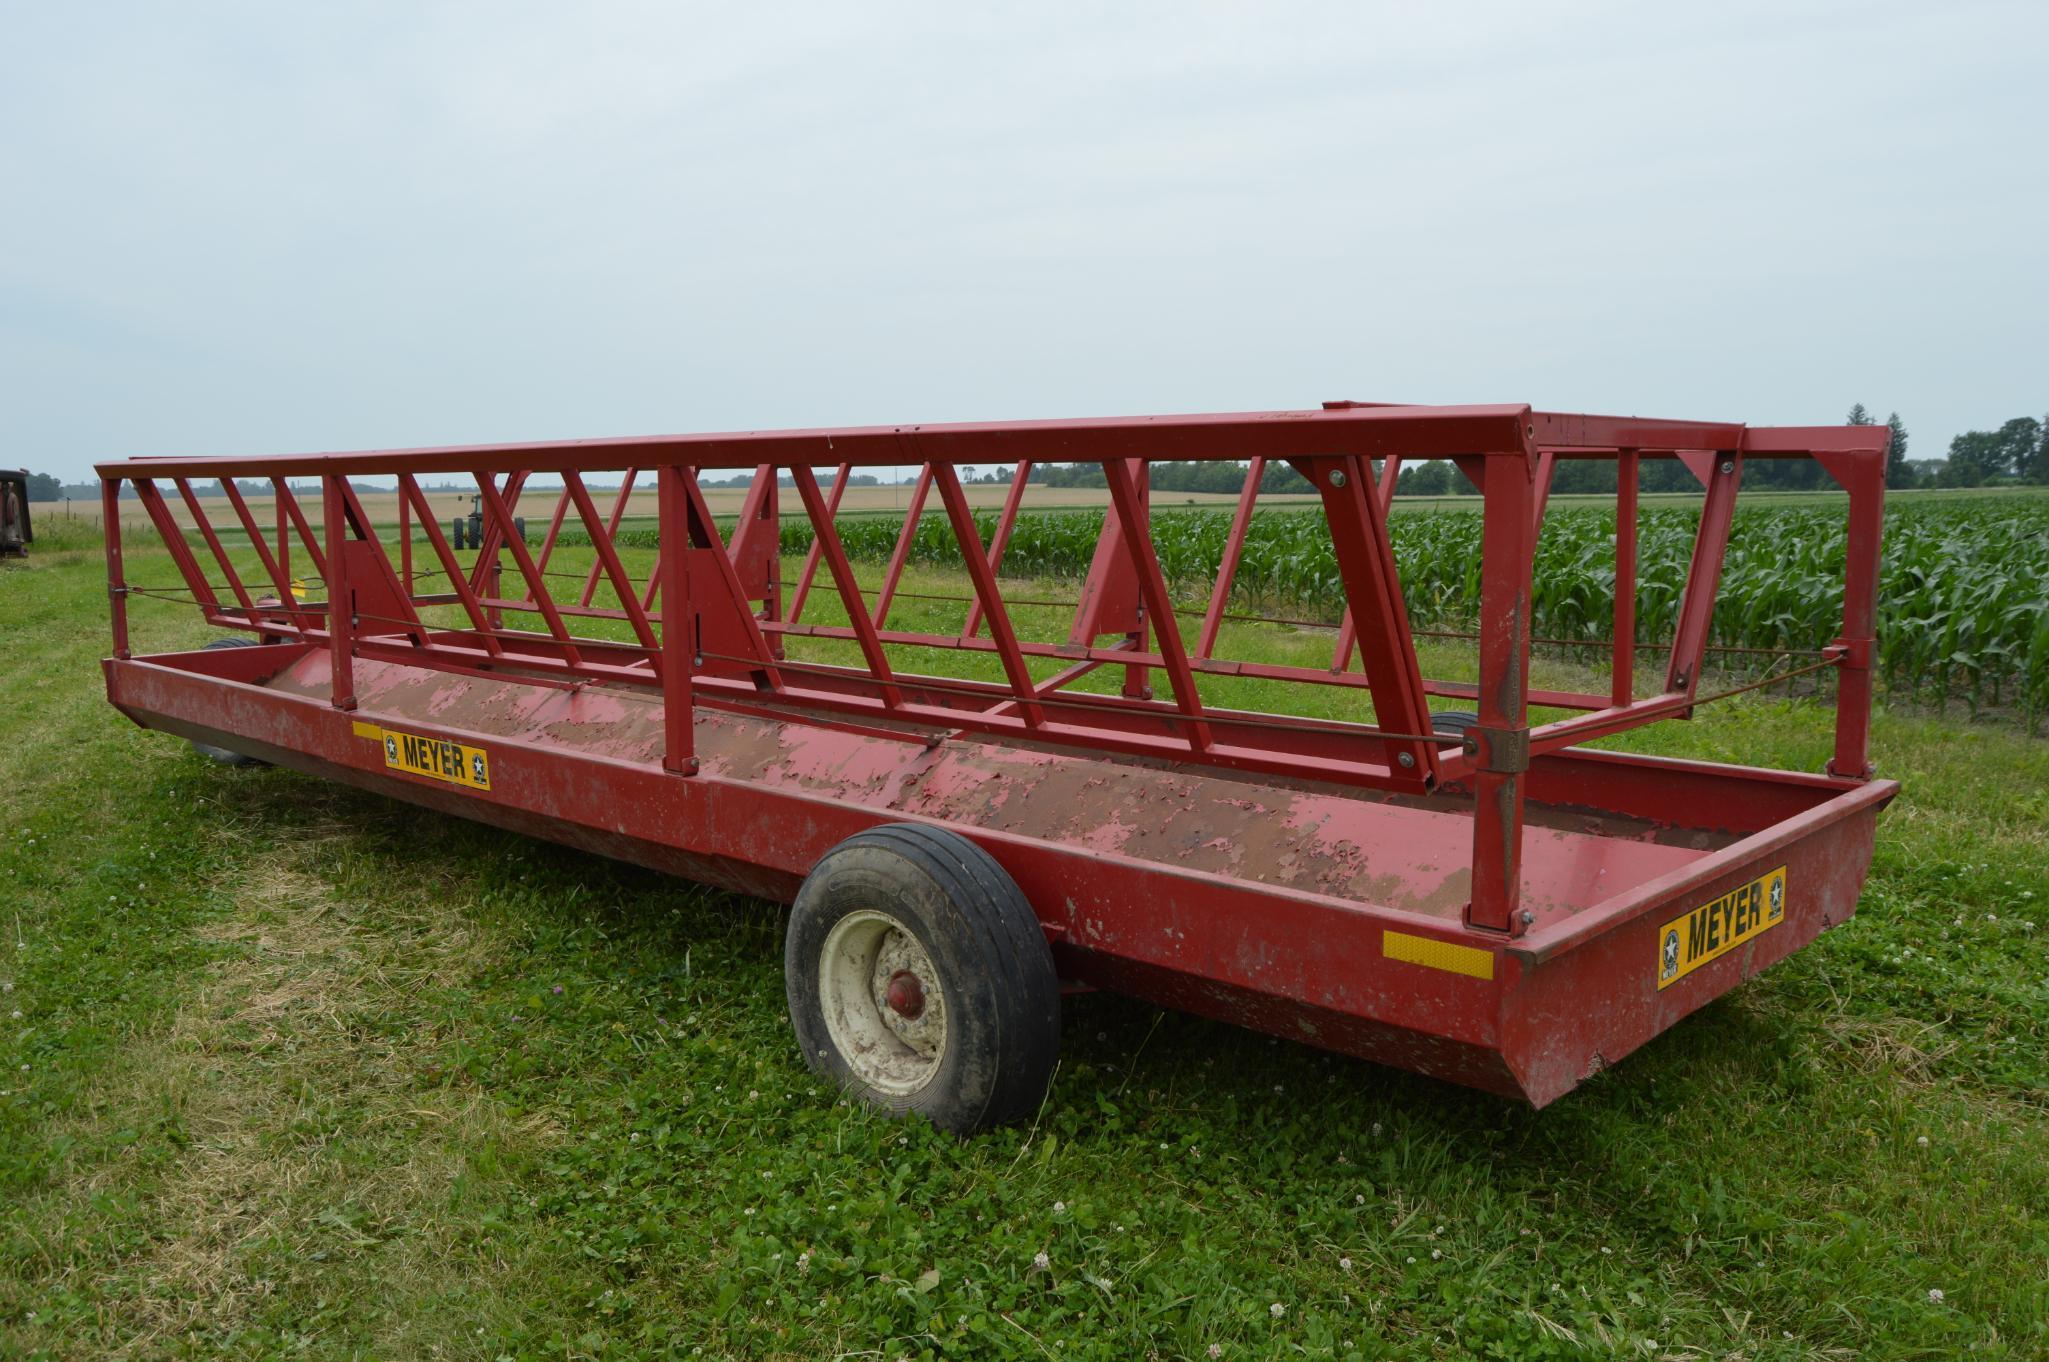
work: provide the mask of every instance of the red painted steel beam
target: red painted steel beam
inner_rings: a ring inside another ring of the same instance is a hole
[[[884,580],[874,609],[873,618],[878,627],[886,622],[920,524],[932,484],[934,465],[926,464],[919,469],[894,549],[887,565]]]
[[[605,536],[616,545],[616,535],[628,506],[639,469],[629,467],[624,470],[621,485],[605,523]],[[602,564],[595,561],[588,570],[577,603],[581,606],[589,606],[594,598]]]
[[[868,668],[880,687],[885,706],[899,705],[903,699],[895,684],[891,667],[879,641],[875,622],[868,612],[855,575],[835,526],[832,504],[821,498],[812,469],[800,464],[791,470],[793,482],[813,528],[813,554],[823,556],[850,622],[849,633],[857,640]],[[787,633],[805,626],[783,625],[771,620],[761,622],[764,630],[780,629]]]
[[[1636,630],[1639,462],[1636,450],[1626,449],[1618,455],[1618,477],[1614,614],[1612,630],[1611,701],[1614,706],[1626,706],[1634,698],[1634,659]]]
[[[1529,449],[1529,407],[1516,405],[1364,408],[735,432],[235,458],[146,458],[99,464],[100,477],[233,476],[259,467],[268,477],[321,476],[342,465],[357,477],[391,476],[401,472],[554,472],[595,467],[672,463],[701,468],[742,469],[765,463],[869,467],[935,461],[956,463],[1093,462],[1116,458],[1189,461],[1242,460],[1251,450],[1286,459],[1344,454],[1435,458],[1481,450]]]
[[[982,605],[1016,703],[1016,712],[1029,727],[1038,727],[1045,716],[1035,697],[1034,685],[996,582],[963,490],[953,466],[941,463],[927,466],[927,475],[937,488],[950,521],[977,598]]]
[[[1199,633],[1194,655],[1198,659],[1211,658],[1231,593],[1266,465],[1265,456],[1255,453],[1249,460],[1247,473],[1236,507],[1206,613]]]
[[[412,505],[418,510],[422,528],[442,568],[452,584],[455,596],[463,606],[487,653],[495,657],[503,652],[502,646],[494,636],[485,611],[454,554],[425,496],[412,475],[401,475],[398,481],[401,503]]]
[[[1028,459],[1018,463],[989,547],[988,561],[992,574],[1000,572],[1003,558],[1020,512],[1032,465]],[[980,600],[970,602],[969,611],[961,633],[970,638],[977,633],[984,616]]]
[[[1364,458],[1355,457],[1302,462],[1296,466],[1321,495],[1348,609],[1354,623],[1377,722],[1394,734],[1428,734],[1431,720],[1384,518],[1380,515]],[[1390,768],[1412,773],[1417,788],[1425,787],[1435,775],[1435,748],[1424,741],[1390,738],[1385,753]]]
[[[787,609],[787,617],[792,623],[800,618],[821,561],[822,549],[815,532],[813,542],[808,552],[805,564]],[[825,510],[827,520],[836,515],[851,475],[851,465],[839,464],[836,470],[834,480],[826,501]]]
[[[1478,722],[1468,736],[1475,746],[1472,782],[1475,800],[1472,896],[1466,911],[1467,925],[1519,936],[1529,923],[1520,909],[1524,799],[1523,776],[1528,764],[1527,698],[1535,494],[1531,468],[1521,462],[1495,458],[1485,460],[1479,656]]]
[[[1668,663],[1666,689],[1691,695],[1696,691],[1709,634],[1741,476],[1741,454],[1732,450],[1713,455],[1710,459],[1688,461],[1708,486]]]
[[[1837,692],[1834,754],[1828,766],[1831,774],[1864,780],[1873,774],[1868,752],[1876,642],[1877,592],[1882,561],[1881,548],[1884,520],[1885,471],[1888,459],[1889,432],[1884,426],[1869,428],[1886,432],[1886,443],[1877,448],[1831,449],[1816,454],[1823,467],[1850,495],[1846,541],[1843,631],[1837,641],[1843,650]]]
[[[127,610],[127,595],[119,495],[122,478],[114,477],[102,482],[101,503],[110,608],[113,654],[123,661],[132,657]]]
[[[344,498],[345,480],[336,474],[322,477],[322,517],[327,539],[329,635],[331,702],[336,709],[354,710],[357,706],[353,676],[354,624],[354,603],[347,561],[348,525]]]
[[[659,540],[674,547],[662,569],[667,605],[663,620],[660,674],[664,700],[664,770],[677,775],[695,775],[700,767],[694,748],[693,675],[697,642],[690,636],[694,614],[690,607],[689,554],[684,550],[689,540],[688,480],[682,468],[667,464],[658,470],[658,506]]]

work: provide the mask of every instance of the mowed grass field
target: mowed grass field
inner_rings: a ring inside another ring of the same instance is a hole
[[[0,582],[0,1248],[0,1357],[897,1358],[2038,1358],[2049,1354],[2049,745],[2000,726],[1882,713],[1875,759],[1906,791],[1887,813],[1859,916],[1543,1112],[1105,995],[1068,1001],[1060,1074],[1035,1123],[965,1142],[849,1108],[812,1080],[792,1050],[783,1011],[780,910],[273,769],[226,770],[121,719],[99,693],[107,601],[96,541],[55,530]],[[1765,697],[1623,739],[1654,751],[1818,769],[1830,749],[1826,710]],[[1329,652],[1328,633],[1246,623],[1227,631],[1224,652],[1294,661]],[[892,618],[912,629],[958,621],[959,579],[922,572]],[[209,636],[173,606],[137,602],[138,642],[163,649]],[[132,578],[169,580],[161,552],[134,552]],[[1457,675],[1463,656],[1432,653],[1425,670]],[[806,618],[834,618],[827,591]]]

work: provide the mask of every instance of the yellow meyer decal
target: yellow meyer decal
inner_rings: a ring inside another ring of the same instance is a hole
[[[1383,955],[1388,958],[1486,980],[1494,978],[1494,955],[1491,951],[1388,930],[1383,933]]]
[[[1787,868],[1783,865],[1664,924],[1658,936],[1657,987],[1661,990],[1700,967],[1783,922],[1787,884]]]
[[[472,789],[487,791],[491,788],[488,756],[482,749],[448,740],[421,736],[385,729],[358,721],[351,726],[355,736],[372,738],[381,744],[386,767]]]

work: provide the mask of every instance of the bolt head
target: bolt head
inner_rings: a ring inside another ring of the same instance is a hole
[[[1732,473],[1734,470],[1734,465],[1733,461],[1725,461],[1720,464],[1720,472],[1725,475]]]
[[[1347,481],[1345,473],[1341,470],[1334,470],[1331,475],[1329,480],[1332,487],[1341,487],[1345,486]]]
[[[1397,761],[1400,766],[1404,768],[1413,768],[1415,765],[1415,759],[1412,753],[1404,751],[1397,754]]]

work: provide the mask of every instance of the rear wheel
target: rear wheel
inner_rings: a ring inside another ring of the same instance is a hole
[[[1478,725],[1478,715],[1474,711],[1439,711],[1432,715],[1432,731],[1437,734],[1462,739],[1470,729]]]
[[[195,751],[208,759],[223,765],[238,767],[262,766],[267,764],[260,759],[192,739],[191,745]],[[202,651],[261,646],[258,640],[239,636],[217,638],[203,646]]]
[[[808,1066],[864,1102],[899,1116],[915,1113],[948,1131],[965,1135],[1029,1116],[1043,1100],[1058,1054],[1060,1007],[1058,980],[1044,934],[1020,890],[989,854],[956,833],[912,824],[891,824],[859,833],[830,850],[805,881],[792,911],[786,945],[786,988],[792,1024]]]

